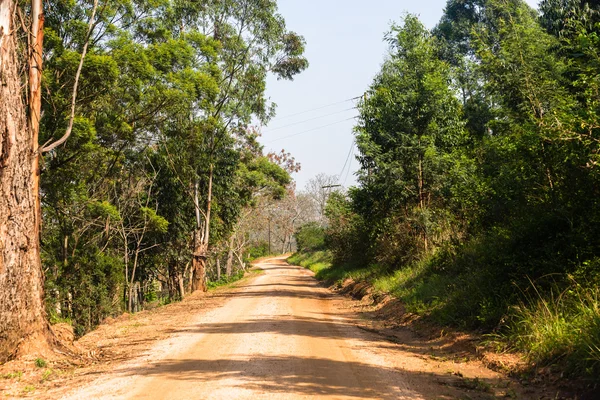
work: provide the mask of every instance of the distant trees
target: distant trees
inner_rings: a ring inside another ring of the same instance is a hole
[[[308,181],[305,190],[306,194],[310,199],[313,204],[315,216],[321,224],[325,224],[325,208],[329,197],[331,193],[340,190],[339,180],[336,175],[328,175],[323,173],[319,173]]]

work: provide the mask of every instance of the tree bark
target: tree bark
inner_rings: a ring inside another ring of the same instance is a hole
[[[207,291],[206,278],[206,266],[207,256],[206,258],[207,251],[206,247],[200,244],[195,250],[192,261],[192,270],[193,274],[192,279],[192,291],[194,292],[198,290],[205,292]]]
[[[235,254],[238,261],[241,269],[245,271],[246,271],[246,266],[241,256],[241,252],[240,254],[236,252]]]
[[[204,218],[204,224],[200,224],[198,190],[198,183],[195,184],[195,193],[194,200],[196,209],[197,223],[197,227],[194,236],[194,249],[192,263],[192,269],[193,273],[192,282],[192,291],[200,290],[204,292],[207,292],[206,277],[206,263],[208,255],[209,246],[210,224],[211,215],[212,195],[213,171],[213,167],[211,164],[209,172],[209,179],[207,201],[206,210]]]
[[[227,277],[231,277],[232,275],[233,254],[234,238],[233,234],[232,236],[229,243],[229,247],[226,265],[226,273]]]
[[[18,72],[20,67],[17,52],[16,35],[12,19],[15,14],[15,0],[0,0],[0,231],[0,362],[24,353],[45,352],[54,340],[47,322],[43,298],[44,280],[40,257],[39,233],[40,225],[38,182],[39,178],[38,159],[37,126],[31,126],[39,122],[39,103],[33,102],[33,97],[39,95],[39,88],[30,87],[30,115],[28,119],[21,89],[21,77]],[[32,26],[32,43],[41,51],[41,36],[37,34],[43,30],[43,16],[41,12],[41,1],[32,3],[32,17],[37,19]],[[41,57],[34,57],[40,62],[29,66],[41,69]]]

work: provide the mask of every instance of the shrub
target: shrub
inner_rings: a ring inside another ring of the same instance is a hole
[[[298,251],[302,252],[315,251],[322,249],[325,245],[325,229],[314,222],[310,222],[298,228],[295,233],[295,237]]]

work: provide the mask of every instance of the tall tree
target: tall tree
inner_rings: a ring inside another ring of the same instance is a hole
[[[40,257],[40,244],[39,240],[40,224],[39,202],[38,137],[41,98],[40,93],[41,47],[43,36],[43,15],[41,11],[41,1],[32,1],[30,10],[29,39],[30,45],[28,57],[19,52],[21,32],[17,23],[17,2],[10,0],[0,0],[0,7],[0,104],[0,360],[4,360],[20,351],[26,351],[46,346],[51,337],[43,302],[43,275]],[[21,84],[24,77],[19,74],[24,70],[29,71],[28,97],[24,96]]]
[[[436,204],[443,181],[443,154],[450,152],[452,147],[458,143],[462,134],[461,109],[450,85],[451,77],[448,64],[439,59],[436,40],[414,15],[407,15],[402,25],[393,27],[387,38],[390,44],[390,56],[368,91],[366,100],[360,105],[360,122],[356,130],[361,168],[358,175],[366,201],[363,209],[364,215],[377,221],[384,221],[390,213],[401,213],[412,219],[425,250],[429,248],[431,223],[429,208]]]

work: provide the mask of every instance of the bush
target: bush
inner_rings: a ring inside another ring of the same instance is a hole
[[[248,255],[247,259],[245,259],[246,262],[250,262],[256,259],[270,255],[269,254],[269,246],[268,242],[259,242],[248,248]]]
[[[324,248],[325,244],[325,229],[314,222],[311,222],[304,225],[297,229],[295,233],[295,237],[298,251],[303,252],[316,251]]]

